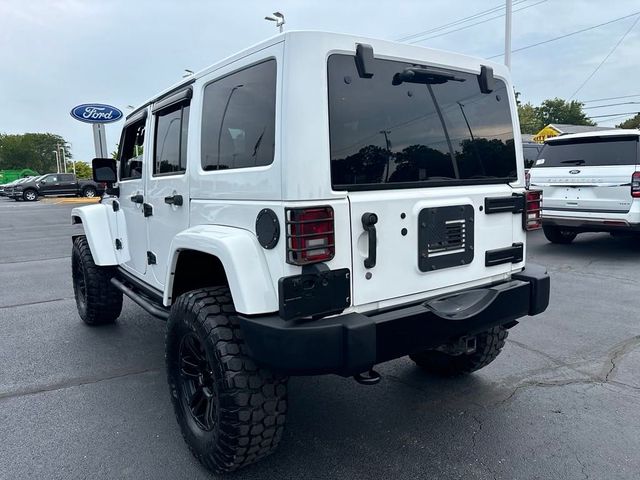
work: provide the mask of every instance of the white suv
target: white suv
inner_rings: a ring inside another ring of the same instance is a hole
[[[550,281],[544,269],[525,266],[526,229],[539,227],[539,196],[526,193],[515,99],[506,68],[475,58],[408,45],[329,33],[291,32],[277,36],[218,63],[158,95],[129,115],[121,135],[118,172],[114,159],[94,159],[94,178],[110,185],[101,203],[72,210],[73,222],[83,224],[85,234],[74,238],[72,268],[78,311],[90,326],[114,322],[121,312],[123,292],[150,313],[167,321],[166,358],[171,397],[184,438],[197,458],[215,472],[231,471],[272,453],[281,438],[287,407],[287,376],[335,373],[372,385],[380,379],[373,365],[407,355],[422,369],[442,375],[466,374],[487,365],[499,354],[508,332],[520,317],[539,314],[547,308]]]
[[[640,169],[638,165],[639,138],[640,131],[619,129],[560,136],[548,139],[533,167],[530,171],[530,187],[543,190],[542,221],[544,233],[548,240],[554,243],[571,243],[580,232],[640,232]]]

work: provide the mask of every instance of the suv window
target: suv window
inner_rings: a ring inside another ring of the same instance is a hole
[[[531,168],[537,158],[539,153],[544,145],[538,144],[533,144],[527,143],[529,144],[523,144],[523,152],[524,156],[525,168]]]
[[[121,138],[119,158],[120,162],[120,179],[123,180],[140,178],[142,175],[142,164],[146,117],[145,117],[125,127]]]
[[[156,120],[156,126],[154,148],[154,155],[153,174],[165,174],[180,173],[186,171],[186,154],[189,112],[190,109],[189,104],[181,103],[183,104],[174,105],[157,113]]]
[[[630,165],[635,165],[637,161],[638,147],[638,137],[630,136],[608,136],[606,137],[590,137],[577,139],[557,140],[546,143],[539,155],[534,167],[560,167],[583,166]]]
[[[504,82],[496,78],[494,91],[489,94],[481,93],[477,76],[463,72],[439,70],[419,83],[397,82],[396,75],[408,68],[426,68],[403,62],[375,59],[372,63],[373,78],[359,78],[354,55],[333,54],[328,60],[329,114],[332,186],[338,189],[376,189],[481,183],[503,183],[512,181],[517,177],[514,140],[508,93]]]
[[[215,81],[205,87],[203,103],[201,161],[203,170],[230,169],[269,165],[273,162],[275,137],[276,71],[276,60],[269,60],[239,71]]]

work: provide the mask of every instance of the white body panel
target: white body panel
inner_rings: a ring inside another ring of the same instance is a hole
[[[119,265],[119,260],[116,254],[115,243],[117,236],[116,218],[110,205],[102,204],[97,204],[71,209],[72,223],[82,223],[86,237],[96,265],[105,266]]]
[[[170,267],[167,275],[164,302],[168,306],[172,299],[168,296],[171,290],[173,273],[176,265],[179,252],[184,249],[195,250],[213,255],[219,259],[225,267],[230,288],[237,312],[255,314],[273,312],[277,307],[277,296],[270,279],[270,273],[260,246],[255,237],[251,232],[237,228],[209,225],[203,225],[190,228],[176,235],[171,242],[170,249],[172,256],[169,263]]]

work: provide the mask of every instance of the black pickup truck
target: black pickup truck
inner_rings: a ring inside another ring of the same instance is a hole
[[[105,186],[97,183],[91,180],[78,180],[74,174],[70,173],[52,173],[37,177],[25,182],[16,185],[7,195],[16,200],[35,201],[41,196],[82,196],[91,198],[103,194]]]

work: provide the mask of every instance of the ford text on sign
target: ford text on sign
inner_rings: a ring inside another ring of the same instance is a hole
[[[123,113],[117,108],[112,106],[101,104],[82,104],[73,108],[70,113],[72,117],[80,121],[88,123],[109,123],[117,121],[123,117]]]

